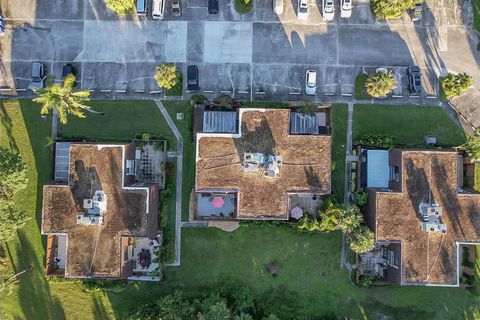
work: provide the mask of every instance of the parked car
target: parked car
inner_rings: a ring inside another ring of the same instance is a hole
[[[4,36],[5,32],[5,20],[3,16],[1,14],[0,17],[0,36]]]
[[[153,0],[152,5],[152,18],[155,20],[162,20],[164,19],[165,3],[166,0]]]
[[[65,78],[67,75],[72,74],[76,77],[77,77],[77,71],[76,67],[71,64],[67,64],[63,66],[62,71],[62,78]],[[77,83],[76,80],[73,85],[73,87],[76,87]]]
[[[298,0],[298,10],[297,15],[298,19],[305,20],[307,19],[308,15],[308,0]]]
[[[182,13],[181,4],[180,0],[172,0],[171,4],[172,10],[172,14],[174,17],[178,17],[181,16]]]
[[[46,70],[46,65],[40,62],[33,62],[32,67],[32,80],[31,87],[36,88],[41,88],[45,86]]]
[[[196,92],[199,90],[198,71],[198,67],[195,65],[189,65],[187,68],[187,90],[191,92]]]
[[[284,0],[273,0],[273,12],[278,15],[281,15],[283,13],[284,9]]]
[[[422,3],[415,3],[415,5],[413,9],[412,16],[412,21],[418,21],[422,19],[423,8]]]
[[[341,18],[348,18],[351,16],[352,10],[352,0],[341,0],[341,9],[340,14],[341,12]]]
[[[219,4],[218,0],[208,0],[208,13],[211,14],[218,14],[219,10]]]
[[[332,0],[322,0],[323,2],[323,19],[326,21],[333,21],[334,17],[334,1]]]
[[[422,91],[421,86],[421,72],[420,68],[416,65],[411,65],[413,66],[408,67],[407,71],[408,91],[411,93],[419,93]]]
[[[136,0],[136,10],[138,15],[141,16],[145,16],[147,15],[148,7],[147,0]]]
[[[316,93],[316,71],[314,70],[308,70],[306,71],[305,86],[306,94],[309,95],[315,95]]]

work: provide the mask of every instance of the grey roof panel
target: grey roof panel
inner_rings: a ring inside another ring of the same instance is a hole
[[[320,120],[318,114],[308,115],[301,113],[296,112],[292,112],[290,119],[290,130],[292,134],[319,134],[319,124]]]
[[[222,111],[205,111],[203,117],[203,132],[208,132],[233,133],[237,132],[237,116],[236,112]]]

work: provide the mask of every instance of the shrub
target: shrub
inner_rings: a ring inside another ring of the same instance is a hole
[[[387,72],[378,72],[373,75],[369,76],[365,84],[366,91],[370,96],[375,97],[383,97],[387,96],[390,92],[396,88],[397,84],[395,80],[391,71]]]
[[[366,192],[356,192],[355,197],[356,195],[356,202],[358,206],[362,206],[366,205],[368,198],[368,193]]]
[[[310,100],[306,100],[303,106],[302,107],[301,112],[306,115],[310,115],[314,114],[315,108],[314,103]]]
[[[135,6],[135,1],[133,0],[104,0],[105,4],[107,7],[115,12],[120,15],[124,15],[134,10]]]
[[[178,76],[178,72],[176,66],[171,64],[163,64],[156,67],[156,71],[154,77],[156,81],[158,86],[167,90],[172,88],[177,84]]]
[[[363,225],[353,231],[350,235],[350,243],[349,245],[351,250],[358,254],[365,253],[372,250],[375,246],[375,235],[367,226]]]
[[[253,0],[235,0],[235,9],[238,13],[243,14],[249,13],[252,10],[253,6]]]
[[[394,148],[396,138],[393,136],[388,135],[384,134],[364,134],[357,140],[357,144],[360,145],[367,147],[371,147],[382,148],[390,150]]]
[[[359,278],[358,285],[364,287],[369,287],[373,284],[376,279],[374,276],[365,275],[361,275]]]
[[[396,18],[400,17],[406,10],[414,6],[414,0],[371,0],[370,5],[371,3],[371,10],[374,16],[379,19]]]
[[[297,227],[301,230],[306,230],[311,232],[314,231],[321,231],[321,228],[319,223],[317,219],[313,217],[312,217],[308,214],[304,214],[302,218],[299,221]]]
[[[473,81],[473,77],[465,73],[455,74],[450,73],[445,77],[441,78],[441,85],[445,95],[447,99],[458,96],[467,90],[472,85]]]
[[[358,207],[354,206],[351,206],[346,208],[341,211],[341,216],[338,222],[338,227],[344,232],[350,233],[355,231],[363,222],[363,216]]]
[[[196,93],[198,94],[192,94],[191,100],[192,104],[203,104],[205,102],[206,98],[204,95]]]

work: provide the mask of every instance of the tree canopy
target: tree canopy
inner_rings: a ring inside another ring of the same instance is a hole
[[[44,88],[37,88],[33,90],[38,96],[32,100],[42,105],[41,114],[48,114],[50,110],[56,109],[60,123],[65,124],[68,122],[67,116],[70,114],[80,118],[85,118],[84,111],[91,108],[83,103],[89,100],[90,92],[87,90],[74,90],[73,87],[76,78],[73,74],[69,74],[64,79],[63,84],[51,83]]]
[[[465,151],[470,158],[474,160],[480,159],[480,135],[475,135],[477,136],[470,136],[467,138],[467,142],[461,146],[460,147],[465,149]]]
[[[365,84],[365,88],[367,92],[370,96],[377,97],[383,97],[387,96],[390,92],[396,88],[397,84],[393,76],[392,72],[382,72],[380,71],[370,76],[369,76]]]
[[[107,7],[115,12],[120,15],[124,15],[134,10],[135,6],[135,0],[104,0],[105,4]]]
[[[375,17],[379,19],[396,18],[400,17],[406,10],[412,8],[415,2],[414,0],[371,0],[370,4],[371,6],[371,10]]]
[[[455,74],[449,73],[447,76],[441,79],[441,85],[447,99],[449,99],[458,96],[467,90],[472,85],[473,81],[473,77],[465,73]]]
[[[171,64],[163,64],[156,67],[156,72],[154,76],[158,86],[167,90],[172,88],[177,84],[178,72],[176,66]]]
[[[363,225],[358,228],[352,233],[350,235],[350,249],[355,252],[359,254],[365,253],[372,250],[375,246],[375,235],[367,226]]]

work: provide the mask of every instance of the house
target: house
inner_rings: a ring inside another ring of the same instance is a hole
[[[395,149],[390,151],[382,150],[364,150],[361,159],[362,180],[368,192],[368,200],[366,214],[366,222],[376,235],[377,245],[373,251],[361,256],[359,267],[364,274],[376,276],[381,280],[406,285],[449,286],[458,286],[461,270],[459,253],[462,245],[480,243],[480,194],[463,188],[463,156],[454,151],[430,150],[405,150]]]
[[[287,109],[240,109],[224,114],[220,111],[208,114],[197,112],[196,119],[204,119],[201,127],[199,122],[196,138],[196,177],[195,181],[196,203],[196,217],[203,219],[289,219],[291,196],[296,195],[315,199],[316,196],[331,194],[331,147],[332,141],[329,128],[329,109],[320,110],[312,116],[294,113]],[[215,112],[208,110],[204,112]]]
[[[154,261],[155,250],[160,246],[157,227],[158,223],[158,191],[156,183],[135,183],[134,161],[136,148],[134,143],[118,144],[56,143],[55,182],[44,186],[41,228],[43,235],[47,235],[46,275],[58,275],[70,278],[113,278],[149,280],[158,280],[158,265]]]

